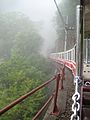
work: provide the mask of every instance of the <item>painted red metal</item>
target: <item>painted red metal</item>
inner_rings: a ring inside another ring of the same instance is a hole
[[[63,78],[61,73],[60,77],[61,77],[59,84],[59,90],[60,90],[64,89],[63,84]]]
[[[64,89],[63,84],[63,80],[65,80],[65,65],[64,65],[62,70],[61,71],[60,77],[59,90],[60,90]]]
[[[47,85],[51,82],[56,79],[56,76],[55,76],[43,84],[39,86],[31,91],[22,96],[16,100],[14,101],[13,102],[2,109],[0,111],[0,115],[4,114],[5,112],[9,110],[13,107],[18,104],[22,101],[27,98],[33,94]]]
[[[62,59],[58,57],[50,57],[51,60],[59,64],[64,65],[71,70],[74,76],[76,76],[76,63],[74,62],[75,61]]]
[[[84,92],[90,92],[90,86],[84,86],[83,88]]]
[[[58,116],[60,112],[58,109],[57,104],[57,100],[59,87],[60,78],[60,74],[58,74],[56,81],[56,89],[54,98],[54,102],[53,113],[52,111],[51,115],[55,115]]]
[[[63,65],[62,74],[62,79],[65,80],[65,64]]]
[[[32,120],[35,120],[40,116],[43,111],[51,101],[53,98],[53,94],[44,105],[38,112],[34,117]]]

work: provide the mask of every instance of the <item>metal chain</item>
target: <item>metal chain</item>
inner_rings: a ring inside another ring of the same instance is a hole
[[[88,80],[86,83],[85,81],[85,86],[90,86],[90,82]]]
[[[79,102],[78,102],[80,98],[80,93],[79,95],[78,89],[80,81],[80,77],[78,76],[76,76],[74,80],[75,88],[75,92],[72,98],[73,102],[72,107],[73,114],[71,116],[71,120],[80,120],[79,115],[78,117],[77,112],[80,110],[80,106]]]

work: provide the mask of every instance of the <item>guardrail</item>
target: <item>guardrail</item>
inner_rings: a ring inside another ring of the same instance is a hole
[[[62,89],[63,87],[63,83],[62,85],[63,81],[62,83],[63,76],[62,78],[63,74],[63,71],[64,67],[61,71],[62,74],[58,73],[60,74],[57,74],[46,82],[32,90],[32,91],[29,92],[24,95],[23,95],[19,98],[8,105],[2,109],[0,111],[0,115],[4,114],[6,112],[21,102],[35,93],[41,89],[45,87],[51,83],[53,81],[57,82],[55,83],[55,87],[54,91],[50,97],[44,105],[37,113],[33,118],[32,120],[36,120],[41,114],[43,111],[48,105],[52,100],[53,98],[54,100],[52,114],[55,115],[59,114],[59,111],[56,110],[58,110],[57,103],[58,92],[59,88]]]
[[[71,70],[74,76],[76,75],[76,43],[73,48],[69,50],[63,52],[55,53],[51,53],[49,58],[55,62],[58,62],[56,63],[64,65]]]
[[[57,105],[58,90],[64,89],[63,88],[63,81],[65,73],[64,74],[65,70],[65,65],[69,65],[64,62],[62,62],[63,60],[60,61],[63,63],[63,68],[61,69],[59,69],[59,74],[56,75],[46,82],[32,90],[32,91],[29,92],[24,95],[23,95],[19,98],[8,105],[2,109],[0,111],[0,115],[4,114],[6,112],[21,102],[35,93],[41,89],[45,87],[51,83],[51,82],[55,80],[56,84],[55,82],[55,89],[51,96],[50,97],[44,105],[37,113],[33,118],[32,120],[36,120],[41,114],[43,111],[48,105],[52,100],[53,98],[54,100],[54,104],[53,102],[54,106],[53,104],[53,109],[51,114],[56,115],[60,114],[59,113],[59,111]],[[76,56],[75,58],[76,54],[76,44],[73,48],[67,51],[58,53],[53,53],[49,56],[52,58],[60,58],[65,60],[76,61]],[[58,63],[59,63],[61,62],[56,59],[54,60]]]
[[[53,53],[50,54],[51,57],[58,57],[65,60],[69,60],[76,61],[76,43],[73,48],[69,50],[63,52]]]

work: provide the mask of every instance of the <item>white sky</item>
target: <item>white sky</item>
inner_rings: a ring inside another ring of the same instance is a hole
[[[41,32],[42,37],[44,37],[45,41],[44,40],[44,45],[42,47],[42,53],[45,54],[48,52],[48,49],[53,47],[56,39],[56,33],[54,27],[54,23],[52,22],[54,15],[55,17],[56,8],[54,2],[54,0],[21,0],[18,5],[20,11],[22,11],[28,15],[29,15],[30,19],[31,19],[35,21],[43,21],[44,23],[43,28]]]
[[[21,12],[29,16],[31,20],[36,21],[41,21],[45,24],[43,24],[43,28],[41,32],[41,33],[44,38],[45,39],[43,48],[43,52],[47,52],[48,50],[48,48],[52,47],[54,44],[56,38],[56,34],[54,26],[54,23],[52,22],[54,17],[55,17],[55,13],[57,9],[56,8],[55,3],[54,5],[54,0],[7,0],[9,2],[5,2],[6,0],[0,0],[0,3],[2,3],[2,5],[0,5],[2,8],[2,10],[7,11],[16,11]],[[60,0],[56,0],[58,1]]]
[[[23,11],[26,12],[32,19],[37,20],[46,20],[52,18],[54,16],[56,8],[54,4],[53,0],[23,0],[22,5],[20,7],[21,10],[25,10]]]
[[[6,12],[8,8],[8,10],[20,11],[30,16],[31,19],[36,20],[46,20],[53,17],[55,13],[56,9],[54,2],[54,0],[0,0],[0,4],[1,4],[0,6],[4,9],[5,9]],[[6,1],[8,2],[5,2]]]

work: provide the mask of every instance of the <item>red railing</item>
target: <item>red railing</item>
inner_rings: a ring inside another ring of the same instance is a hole
[[[57,105],[57,99],[59,87],[61,90],[63,87],[63,83],[62,85],[63,81],[62,83],[63,76],[63,73],[64,67],[61,72],[62,74],[60,74],[60,73],[56,75],[49,80],[43,84],[37,87],[31,91],[22,96],[8,105],[2,109],[0,111],[0,115],[4,114],[6,112],[11,109],[11,108],[15,106],[24,100],[32,95],[36,92],[43,88],[44,87],[45,87],[51,83],[51,82],[55,80],[56,84],[55,85],[55,89],[51,96],[44,105],[37,113],[32,120],[36,120],[41,114],[43,111],[48,105],[51,101],[53,99],[54,99],[54,103],[52,113],[50,114],[57,115],[59,114],[59,111]]]

